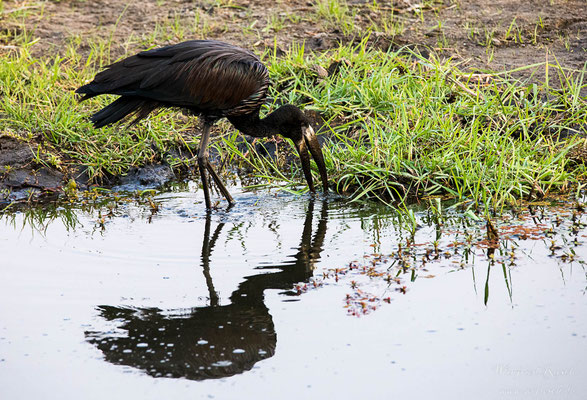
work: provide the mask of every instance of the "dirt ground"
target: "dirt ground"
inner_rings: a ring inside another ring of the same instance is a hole
[[[4,13],[8,15],[13,10],[29,8],[23,20],[28,30],[34,29],[34,35],[40,39],[33,49],[38,54],[51,54],[62,49],[65,41],[75,37],[83,43],[96,37],[112,38],[116,45],[113,55],[135,47],[141,49],[142,40],[163,27],[179,23],[181,27],[161,35],[162,43],[199,38],[219,39],[261,51],[265,47],[273,48],[275,40],[280,49],[288,48],[292,42],[304,42],[309,49],[320,50],[358,40],[359,34],[372,29],[371,44],[383,48],[411,45],[424,46],[444,57],[450,57],[463,63],[464,67],[501,71],[554,59],[568,69],[581,69],[587,60],[587,2],[583,0],[478,0],[428,1],[406,0],[383,1],[363,0],[347,0],[355,31],[350,33],[316,15],[314,2],[295,0],[146,0],[138,1],[106,0],[70,0],[41,2],[40,1],[4,1]],[[1,29],[23,29],[7,19]],[[395,21],[395,30],[382,28],[391,20]]]
[[[38,39],[31,50],[36,57],[51,57],[65,50],[68,40],[80,44],[79,51],[86,54],[91,51],[91,42],[111,42],[111,55],[113,59],[128,52],[140,51],[149,46],[174,43],[189,39],[204,38],[228,41],[261,53],[267,48],[285,50],[295,43],[304,43],[307,50],[320,51],[357,41],[370,29],[370,45],[385,49],[395,49],[405,46],[417,47],[423,54],[435,53],[439,58],[451,58],[460,63],[462,69],[502,71],[545,62],[558,63],[569,71],[578,71],[584,68],[587,60],[587,1],[583,0],[423,0],[395,0],[391,1],[347,0],[346,27],[317,13],[316,1],[302,0],[152,0],[132,1],[112,0],[12,1],[0,2],[0,56],[16,48],[9,38],[26,31]],[[58,190],[62,178],[47,171],[40,174],[36,171],[16,176],[0,171],[0,201],[2,189]],[[0,153],[21,151],[24,145],[5,138],[0,143]],[[516,77],[543,77],[544,65],[514,73]],[[335,4],[337,0],[321,0]]]

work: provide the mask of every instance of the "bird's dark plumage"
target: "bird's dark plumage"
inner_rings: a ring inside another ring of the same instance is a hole
[[[83,100],[102,94],[114,94],[123,96],[114,103],[93,116],[92,120],[97,128],[116,122],[127,115],[132,114],[141,119],[158,107],[182,107],[213,119],[234,115],[246,114],[259,110],[265,99],[269,82],[267,69],[253,53],[232,45],[216,41],[195,40],[142,52],[110,65],[107,69],[99,73],[92,82],[79,88],[76,92],[84,95]]]
[[[162,107],[179,107],[204,117],[204,132],[202,136],[199,159],[207,206],[210,209],[205,170],[207,169],[229,202],[233,200],[207,161],[207,145],[210,125],[220,118],[227,117],[241,132],[256,137],[267,137],[278,133],[291,139],[300,153],[304,174],[312,191],[313,187],[309,164],[308,149],[319,167],[325,191],[327,190],[327,177],[321,150],[317,140],[305,116],[297,107],[286,105],[275,111],[263,119],[259,119],[259,111],[266,98],[269,82],[267,69],[253,53],[233,45],[218,41],[204,40],[194,40],[142,52],[112,64],[105,70],[97,74],[93,81],[77,89],[76,93],[83,94],[82,101],[105,93],[119,95],[118,99],[93,115],[91,120],[96,128],[115,123],[129,116],[134,117],[133,124],[148,116],[153,111]]]

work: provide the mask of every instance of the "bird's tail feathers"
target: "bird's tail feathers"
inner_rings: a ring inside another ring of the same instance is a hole
[[[147,100],[143,98],[124,96],[122,96],[96,113],[90,118],[95,128],[100,128],[107,125],[115,123],[130,115],[135,117],[133,121],[129,124],[131,126],[137,123],[158,107],[159,103],[151,100]]]

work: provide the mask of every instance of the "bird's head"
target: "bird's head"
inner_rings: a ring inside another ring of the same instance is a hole
[[[310,167],[310,158],[308,152],[311,154],[318,167],[325,194],[328,190],[328,179],[322,151],[316,135],[311,125],[309,120],[301,110],[295,106],[291,105],[284,105],[271,114],[272,121],[277,127],[279,133],[283,136],[292,140],[299,154],[303,171],[309,187],[310,191],[314,192],[313,182]]]

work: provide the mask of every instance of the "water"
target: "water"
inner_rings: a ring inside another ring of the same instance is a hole
[[[130,198],[93,207],[46,207],[4,215],[0,221],[0,399],[205,398],[233,399],[250,398],[432,398],[581,399],[587,391],[587,368],[583,361],[587,352],[586,283],[583,214],[569,209],[542,206],[499,224],[501,235],[494,244],[486,239],[483,221],[466,223],[456,211],[445,212],[441,218],[414,208],[414,220],[378,205],[353,205],[343,199],[325,200],[266,191],[249,192],[233,188],[237,205],[231,210],[206,215],[199,192],[192,188],[159,194],[152,199],[160,209],[153,214],[147,201]]]

